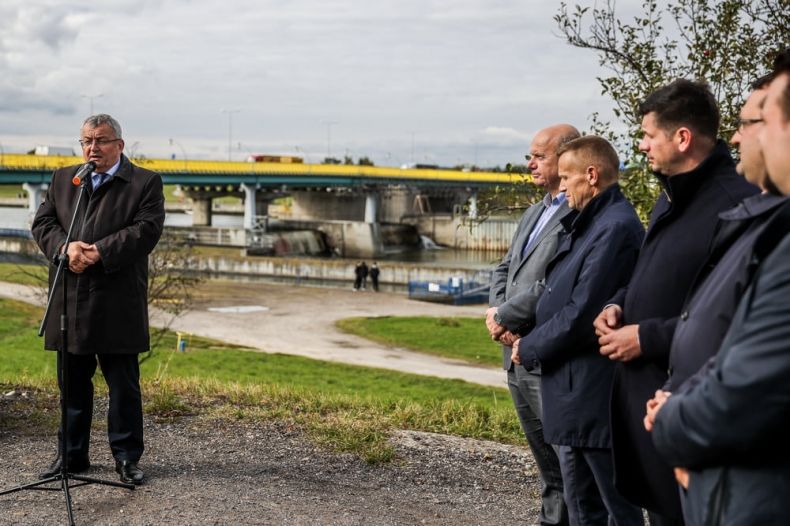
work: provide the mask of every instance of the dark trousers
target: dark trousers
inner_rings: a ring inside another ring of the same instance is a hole
[[[610,448],[585,448],[559,446],[559,458],[564,482],[565,496],[571,525],[644,526],[642,510],[626,501],[614,487],[614,471]]]
[[[508,386],[524,433],[538,468],[542,481],[542,505],[540,517],[540,525],[568,525],[567,511],[563,497],[563,481],[558,458],[555,449],[545,441],[543,433],[542,416],[542,403],[540,381],[540,375],[528,372],[524,367],[513,365],[508,372]]]
[[[650,526],[683,526],[684,522],[682,519],[678,519],[659,514],[648,510],[648,519]]]
[[[141,393],[139,383],[139,371],[138,354],[116,354],[82,355],[69,354],[67,361],[68,365],[68,402],[66,415],[68,435],[67,446],[67,456],[71,459],[88,457],[90,433],[93,411],[93,378],[98,362],[109,389],[108,428],[108,437],[113,456],[116,460],[137,462],[143,454],[143,422]],[[61,365],[61,353],[58,351],[58,380],[62,390]],[[62,428],[59,433],[59,439],[62,439]]]

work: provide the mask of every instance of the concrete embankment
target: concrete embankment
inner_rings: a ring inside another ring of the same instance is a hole
[[[278,257],[270,256],[246,256],[241,249],[213,249],[204,252],[199,250],[195,257],[193,270],[214,277],[223,277],[255,279],[273,279],[308,284],[338,286],[349,286],[353,283],[356,260],[335,258]],[[481,272],[485,274],[486,268],[459,268],[454,266],[407,262],[388,261],[378,262],[381,270],[380,282],[383,286],[403,291],[411,280],[445,283],[452,278],[462,278],[465,282],[481,280]],[[0,252],[18,254],[28,257],[40,257],[40,253],[33,240],[16,237],[0,237]]]

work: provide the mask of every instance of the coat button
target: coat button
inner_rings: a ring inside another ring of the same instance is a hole
[[[688,311],[684,311],[680,316],[682,321],[686,321],[688,319],[689,315]]]

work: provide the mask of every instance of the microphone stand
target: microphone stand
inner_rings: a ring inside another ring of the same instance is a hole
[[[65,498],[70,526],[75,526],[69,489],[91,484],[98,484],[134,490],[134,485],[121,482],[109,481],[85,476],[69,472],[68,459],[68,436],[67,407],[69,388],[68,362],[69,358],[68,347],[68,332],[69,320],[67,310],[68,305],[67,296],[67,273],[68,261],[67,248],[72,239],[82,200],[91,178],[87,176],[80,181],[80,188],[67,234],[63,252],[55,256],[58,266],[53,280],[44,315],[38,332],[39,338],[43,335],[58,286],[62,289],[62,296],[63,304],[60,319],[60,329],[61,343],[59,352],[60,374],[61,438],[59,442],[61,465],[61,472],[55,475],[9,489],[0,491],[0,496],[23,490],[63,491]],[[60,487],[39,487],[52,482],[61,482]],[[78,483],[70,485],[70,481],[77,481]]]

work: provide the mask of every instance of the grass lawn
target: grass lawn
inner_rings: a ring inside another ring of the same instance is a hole
[[[461,359],[472,363],[497,366],[502,364],[501,345],[491,340],[485,327],[485,321],[482,315],[474,318],[461,317],[443,318],[421,317],[378,317],[364,318],[360,317],[344,319],[337,322],[337,327],[344,331],[385,344],[449,358]]]
[[[522,440],[510,397],[505,389],[490,388],[462,382],[312,360],[305,358],[252,352],[200,338],[193,338],[186,353],[174,352],[177,337],[169,332],[151,357],[142,363],[141,371],[148,414],[171,417],[186,413],[207,413],[234,418],[274,418],[291,420],[304,426],[315,440],[338,450],[355,452],[370,461],[386,460],[393,454],[385,438],[392,428],[406,428],[518,443]],[[43,343],[36,333],[42,312],[40,308],[10,300],[0,300],[0,386],[27,386],[55,393],[55,353],[42,351]],[[98,389],[105,390],[103,382],[98,381]]]
[[[501,346],[489,339],[482,313],[480,317],[471,318],[461,317],[443,318],[421,317],[358,317],[341,320],[337,324],[338,329],[384,344],[482,365],[501,366]],[[31,285],[43,284],[46,277],[46,270],[43,266],[8,263],[0,263],[0,280]],[[186,363],[174,366],[187,368],[190,366]],[[242,378],[245,374],[243,369],[239,374]],[[212,247],[205,247],[210,251]]]
[[[47,267],[42,264],[37,265],[33,264],[0,263],[0,280],[19,284],[28,285],[46,286],[47,282]]]
[[[21,195],[27,195],[21,184],[0,184],[0,198],[15,198]]]

